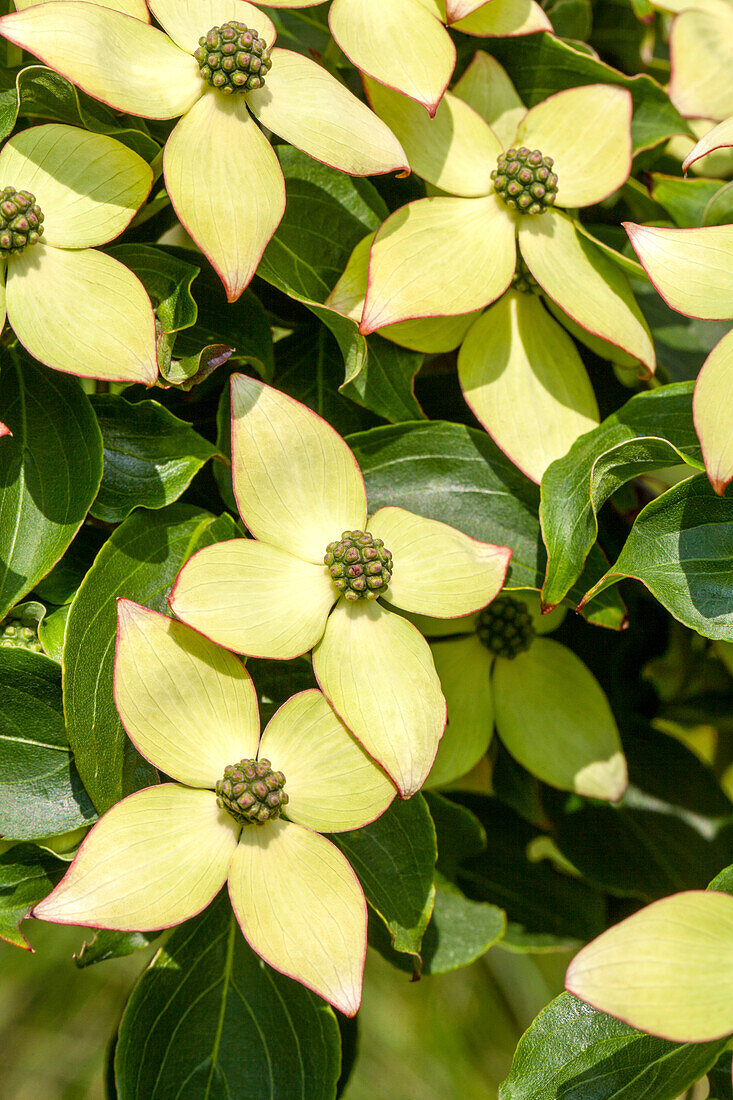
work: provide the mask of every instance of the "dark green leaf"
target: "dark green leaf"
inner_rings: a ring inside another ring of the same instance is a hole
[[[597,511],[618,488],[636,476],[683,462],[702,468],[702,457],[692,418],[692,384],[680,383],[635,396],[594,430],[583,435],[573,445],[567,455],[551,464],[542,479],[540,515],[543,535],[548,551],[547,573],[542,591],[543,603],[555,607],[577,583],[598,531]]]
[[[84,93],[59,74],[43,66],[31,65],[15,73],[7,71],[2,74],[3,89],[0,93],[0,141],[8,136],[15,126],[19,113],[25,117],[80,126],[92,132],[110,135],[132,149],[149,162],[158,155],[161,147],[150,137],[143,119],[118,114]]]
[[[720,872],[709,884],[708,889],[733,894],[733,863]]]
[[[708,1071],[708,1079],[710,1087],[710,1100],[733,1100],[733,1077],[731,1061],[732,1057],[731,1052],[726,1052],[720,1058],[714,1067]]]
[[[552,22],[555,33],[562,38],[585,40],[590,36],[593,23],[593,12],[590,0],[552,0],[547,10],[547,14]]]
[[[344,375],[343,359],[336,341],[326,327],[310,325],[277,343],[275,383],[279,389],[307,405],[330,423],[343,435],[370,427],[376,422],[376,418],[345,395],[346,390],[339,391]]]
[[[672,382],[695,380],[705,360],[713,348],[730,328],[729,322],[713,321],[687,317],[671,309],[649,283],[633,280],[633,287],[635,296],[653,334],[657,356],[658,374]]]
[[[164,934],[160,931],[144,932],[122,932],[114,930],[100,929],[95,932],[93,937],[89,942],[85,942],[78,954],[73,957],[77,967],[81,969],[94,964],[114,958],[124,957],[146,948]]]
[[[13,433],[0,438],[0,619],[47,574],[63,554],[79,528],[98,490],[102,473],[102,440],[92,408],[77,379],[49,370],[29,358],[12,356],[4,361],[0,378],[0,405],[3,421]]]
[[[539,502],[538,489],[509,460],[486,433],[455,424],[437,421],[382,427],[348,437],[367,483],[370,512],[387,505],[394,505],[453,526],[482,541],[510,547],[513,552],[507,579],[508,588],[540,588],[545,562],[537,514]],[[624,619],[623,605],[618,601],[599,612],[599,622],[618,628]],[[588,565],[590,576],[601,576],[603,555]],[[585,588],[578,584],[572,594],[579,599]]]
[[[58,664],[44,655],[17,648],[1,648],[0,653],[0,755],[4,764],[0,781],[0,835],[12,839],[31,839],[73,830],[94,820],[96,815],[73,763],[64,725],[61,685],[61,670]]]
[[[421,941],[433,907],[433,879],[436,857],[435,832],[430,814],[423,798],[417,795],[406,801],[395,800],[387,811],[375,821],[360,829],[335,835],[331,838],[345,854],[360,879],[367,901],[388,928],[395,950],[416,956],[418,969]]]
[[[436,792],[431,791],[424,794],[435,827],[438,851],[436,869],[444,876],[453,880],[464,861],[483,852],[486,847],[486,837],[485,830],[476,816],[467,808]]]
[[[121,522],[136,506],[157,509],[175,501],[184,491],[203,464],[216,453],[216,448],[185,423],[156,402],[147,400],[132,404],[120,396],[102,395],[91,399],[102,433],[104,445],[104,471],[99,491],[90,511],[96,518],[113,523]]]
[[[36,585],[34,593],[48,603],[59,605],[70,603],[83,579],[91,566],[108,534],[95,526],[84,524],[81,528],[60,560],[46,577]]]
[[[197,1100],[261,1100],[265,1097],[287,1100],[332,1100],[340,1070],[340,1043],[337,1023],[331,1008],[304,987],[268,968],[246,944],[224,892],[205,913],[179,928],[140,978],[126,1007],[120,1027],[115,1060],[115,1077],[119,1100],[175,1100],[184,1096]]]
[[[456,876],[457,885],[473,900],[488,902],[505,910],[510,924],[507,941],[520,948],[533,943],[545,946],[565,944],[572,940],[588,940],[599,934],[605,926],[604,898],[590,886],[576,878],[560,873],[546,860],[531,863],[527,855],[527,846],[539,832],[495,800],[479,795],[461,794],[460,801],[478,817],[486,832],[487,846],[484,852],[465,861]]]
[[[556,843],[564,855],[577,867],[587,881],[617,895],[649,901],[683,890],[704,888],[733,849],[733,806],[723,793],[713,773],[678,741],[649,727],[630,730],[624,740],[630,776],[629,788],[620,803],[613,805],[557,796],[559,810],[553,813]]]
[[[32,844],[13,845],[7,852],[0,854],[0,938],[16,946],[28,949],[27,941],[19,930],[20,922],[28,916],[32,907],[48,895],[67,869],[67,864],[50,853]]]
[[[158,512],[134,512],[106,542],[75,596],[68,619],[64,652],[64,704],[69,738],[82,779],[100,813],[132,791],[155,781],[155,770],[139,755],[126,737],[114,705],[112,687],[116,629],[116,598],[125,596],[162,613],[167,610],[166,597],[180,568],[197,549],[239,534],[230,516],[218,517],[189,505],[175,504]]]
[[[678,1044],[641,1033],[620,1021],[599,1012],[565,992],[549,1004],[539,1015],[519,1042],[509,1076],[500,1089],[499,1100],[592,1100],[674,1100],[707,1071],[725,1047],[727,1038],[710,1043]]]
[[[392,423],[423,418],[424,414],[414,395],[414,379],[425,357],[420,353],[409,351],[376,335],[368,339],[368,355],[365,365],[354,378],[348,376],[340,389],[345,395]]]
[[[528,36],[492,40],[491,52],[507,69],[523,101],[530,107],[558,92],[572,87],[601,83],[619,85],[631,91],[634,107],[631,130],[634,152],[649,148],[674,135],[689,133],[686,122],[671,103],[661,86],[648,75],[629,77],[584,52],[544,32]]]
[[[705,209],[702,222],[703,226],[711,226],[728,224],[733,222],[733,181],[723,185],[710,199]]]
[[[733,641],[733,496],[721,497],[715,494],[706,476],[699,475],[681,482],[647,505],[639,514],[617,561],[589,593],[588,599],[628,576],[640,580],[673,616],[705,637]]]
[[[52,659],[60,664],[62,659],[63,645],[67,618],[70,605],[64,605],[51,612],[39,623],[38,632],[38,637],[45,653]]]

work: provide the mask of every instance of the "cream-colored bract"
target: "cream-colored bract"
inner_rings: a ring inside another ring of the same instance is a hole
[[[323,692],[348,728],[408,797],[420,787],[432,763],[445,722],[445,706],[427,644],[416,629],[389,608],[408,607],[441,617],[465,616],[488,603],[502,587],[510,555],[509,549],[478,542],[447,526],[393,507],[375,512],[373,534],[395,544],[395,587],[384,603],[342,600],[323,561],[327,546],[349,530],[370,530],[363,479],[351,449],[331,426],[299,402],[253,378],[237,375],[232,377],[232,462],[234,491],[243,520],[255,538],[233,540],[201,550],[180,571],[169,600],[175,614],[208,637],[242,654],[287,660],[314,648],[314,667]]]
[[[0,153],[0,189],[9,186],[34,193],[44,215],[43,239],[5,261],[4,307],[17,337],[32,356],[56,370],[87,377],[152,385],[158,374],[153,308],[139,279],[117,260],[88,246],[108,243],[126,227],[149,192],[153,177],[150,167],[136,154],[112,138],[61,124],[49,124],[23,130],[8,141]]]
[[[608,930],[580,951],[567,969],[566,989],[603,1012],[617,1017],[639,1029],[678,1043],[710,1041],[733,1032],[733,896],[715,891],[691,891],[675,894],[655,902]]]
[[[284,180],[274,153],[251,116],[256,116],[264,125],[311,156],[355,176],[408,170],[406,158],[396,138],[384,123],[323,68],[311,60],[277,47],[272,52],[273,66],[263,89],[229,99],[204,83],[193,55],[200,37],[222,22],[235,19],[259,30],[271,48],[275,39],[275,27],[266,15],[245,0],[151,0],[150,6],[163,30],[114,9],[77,0],[62,0],[12,13],[0,20],[0,34],[32,53],[88,93],[116,109],[149,118],[169,119],[183,116],[167,143],[164,161],[166,187],[182,225],[212,263],[224,284],[230,301],[238,298],[253,276],[263,252],[285,210]]]
[[[36,917],[52,921],[128,930],[150,930],[177,924],[205,908],[228,879],[234,911],[251,946],[274,967],[311,988],[347,1014],[358,1010],[366,941],[366,905],[360,885],[344,856],[313,829],[336,832],[362,827],[383,813],[395,796],[395,787],[369,759],[318,691],[310,690],[288,700],[273,717],[260,740],[257,698],[250,677],[238,659],[186,626],[128,600],[119,600],[114,696],[123,724],[141,752],[160,770],[180,780],[135,793],[113,807],[93,828],[59,886],[33,910]],[[288,798],[283,818],[243,827],[217,804],[214,788],[227,765],[266,755],[275,770],[285,770]]]
[[[717,150],[733,146],[733,115],[707,131],[693,147],[682,162],[682,170],[686,173],[690,167],[702,158]]]
[[[491,657],[476,635],[472,633],[448,640],[431,642],[431,647],[436,669],[446,701],[449,724],[439,746],[437,754],[426,783],[428,789],[439,788],[467,774],[485,754],[489,746],[494,729],[493,694],[491,682]]]
[[[671,74],[669,92],[671,100],[684,116],[707,118],[719,121],[733,114],[733,6],[726,0],[704,0],[704,4],[682,11],[673,22],[670,37]]]
[[[726,487],[733,479],[733,369],[733,333],[728,333],[711,352],[698,375],[693,398],[693,414],[696,431],[700,439],[707,472],[712,486],[719,495],[723,495]]]

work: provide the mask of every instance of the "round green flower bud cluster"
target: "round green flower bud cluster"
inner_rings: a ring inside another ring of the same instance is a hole
[[[526,147],[510,149],[498,157],[497,168],[491,174],[495,190],[509,207],[520,213],[541,214],[550,206],[554,204],[558,188],[558,176],[551,171],[554,163],[552,158],[544,155],[538,150],[533,151]]]
[[[32,627],[29,620],[13,618],[8,618],[4,623],[0,624],[0,647],[22,648],[33,652],[42,653],[43,649],[38,639],[35,621]]]
[[[202,77],[211,85],[226,94],[251,91],[261,88],[272,65],[269,48],[256,31],[237,21],[232,21],[212,28],[207,35],[199,38],[199,46],[194,53]]]
[[[42,236],[44,216],[33,194],[27,191],[18,191],[12,187],[6,187],[0,193],[0,260],[12,255],[19,255],[28,247],[38,242]]]
[[[534,638],[535,634],[531,615],[525,604],[519,600],[506,596],[498,598],[480,613],[477,626],[477,633],[480,640],[492,653],[503,658],[512,659],[529,648]]]
[[[270,761],[264,758],[260,760],[246,759],[225,768],[223,778],[216,783],[215,790],[219,807],[226,810],[240,823],[263,825],[269,820],[279,817],[289,799],[284,790],[285,778],[283,773],[273,771]]]
[[[536,293],[540,290],[539,285],[526,263],[520,255],[518,255],[515,269],[515,273],[511,284],[511,288],[522,293]]]
[[[360,599],[375,600],[386,591],[392,576],[392,556],[381,539],[375,538],[367,531],[343,531],[341,539],[328,544],[324,561],[329,570],[335,586],[347,600],[354,601]]]

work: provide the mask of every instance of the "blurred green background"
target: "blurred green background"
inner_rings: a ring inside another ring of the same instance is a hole
[[[495,1100],[498,1083],[506,1076],[518,1037],[543,1005],[560,991],[568,955],[520,956],[496,948],[466,970],[412,982],[373,951],[368,954],[357,1063],[343,1100]],[[14,1100],[104,1100],[103,1079],[107,1049],[135,977],[152,955],[152,949],[124,959],[107,961],[79,971],[71,958],[85,940],[84,930],[27,922],[24,929],[36,952],[26,952],[0,942],[0,1099]]]

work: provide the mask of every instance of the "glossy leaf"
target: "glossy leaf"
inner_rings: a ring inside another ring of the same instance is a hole
[[[2,415],[11,432],[0,439],[0,618],[46,574],[68,548],[97,492],[102,474],[102,440],[92,409],[77,380],[54,373],[23,356],[22,362],[14,358],[4,362],[2,376]]]
[[[207,460],[216,454],[216,448],[185,423],[155,401],[129,402],[120,396],[102,395],[93,397],[92,402],[102,434],[104,446],[104,471],[100,488],[90,512],[97,518],[114,524],[124,520],[135,507],[161,508],[177,499],[186,489],[194,476]]]
[[[31,839],[72,830],[93,821],[96,815],[75,768],[67,740],[62,710],[60,668],[56,663],[43,655],[14,648],[1,648],[0,653],[0,744],[2,748],[3,772],[0,781],[0,836],[13,839]]]
[[[162,511],[134,513],[110,536],[77,592],[69,615],[64,650],[64,702],[68,734],[82,778],[98,810],[102,811],[132,791],[155,780],[155,773],[137,754],[126,737],[113,702],[112,685],[117,598],[123,596],[158,611],[165,611],[167,594],[183,562],[199,548],[235,535],[238,531],[228,514],[218,519],[206,511],[187,505],[175,504]]]
[[[641,1033],[628,1025],[595,1010],[566,992],[550,1003],[539,1015],[519,1042],[510,1073],[500,1090],[500,1100],[555,1100],[560,1095],[570,1100],[636,1100],[645,1095],[656,1100],[674,1100],[703,1075],[715,1061],[725,1044],[725,1040],[712,1043],[679,1045]]]
[[[0,939],[19,947],[32,950],[19,928],[20,922],[28,917],[33,906],[50,892],[66,870],[67,865],[51,853],[33,844],[19,844],[0,854]]]
[[[177,930],[140,978],[124,1011],[115,1057],[115,1077],[119,1100],[167,1100],[182,1088],[191,1088],[199,1094],[240,1096],[242,1079],[264,1083],[273,1095],[306,1095],[313,1100],[331,1100],[339,1070],[339,1032],[332,1012],[317,996],[266,966],[246,944],[224,894],[204,914]]]
[[[688,463],[692,471],[702,466],[700,449],[692,420],[691,384],[680,383],[635,396],[594,430],[577,441],[566,456],[552,464],[543,477],[540,515],[543,535],[548,552],[547,572],[542,592],[544,605],[552,607],[559,603],[577,581],[598,532],[597,512],[614,492],[634,477],[682,462]]]
[[[626,577],[639,579],[672,615],[705,637],[733,641],[733,498],[717,496],[706,478],[698,475],[680,483],[646,506],[639,515],[616,562],[585,598],[590,600],[600,591]]]
[[[421,942],[433,908],[433,875],[437,853],[434,827],[424,799],[417,795],[407,801],[398,800],[377,820],[360,829],[336,835],[332,838],[346,856],[359,877],[369,904],[388,929],[395,951],[413,955],[419,971]]]

